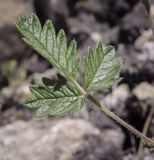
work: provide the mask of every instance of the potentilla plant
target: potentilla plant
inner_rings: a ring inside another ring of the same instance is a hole
[[[97,44],[95,49],[89,48],[88,53],[84,58],[84,67],[85,75],[84,82],[85,84],[83,88],[78,82],[76,78],[79,70],[80,64],[80,59],[76,57],[76,43],[73,39],[68,46],[67,41],[65,33],[62,29],[56,34],[53,24],[49,19],[42,28],[39,20],[35,14],[32,14],[28,19],[23,15],[19,15],[19,20],[16,24],[17,28],[23,36],[23,40],[32,47],[42,56],[48,60],[59,72],[58,78],[51,80],[47,78],[42,78],[43,86],[35,85],[31,85],[30,89],[34,97],[28,101],[25,105],[30,108],[36,109],[36,117],[41,117],[49,115],[53,115],[64,114],[65,112],[69,112],[72,114],[77,114],[82,108],[84,103],[89,100],[110,117],[132,132],[139,137],[146,143],[154,145],[154,141],[141,133],[124,121],[98,102],[92,95],[93,92],[96,92],[112,86],[113,84],[117,83],[122,79],[119,77],[122,66],[122,61],[115,57],[115,48],[112,46],[104,46],[100,43]]]

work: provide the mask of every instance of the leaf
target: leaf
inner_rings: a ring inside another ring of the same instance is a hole
[[[120,81],[121,79],[119,76],[122,64],[121,60],[117,59],[114,58],[115,52],[115,50],[113,46],[102,47],[101,43],[97,44],[95,51],[94,50],[90,48],[88,54],[85,58],[84,60],[85,74],[85,82],[87,91],[93,91],[100,90],[104,88],[108,87]]]
[[[83,105],[85,98],[85,96],[80,94],[80,92],[75,86],[63,79],[57,81],[53,80],[50,80],[46,78],[43,78],[43,82],[45,86],[41,86],[35,85],[30,86],[30,89],[34,97],[26,103],[26,106],[30,108],[38,109],[36,113],[36,117],[42,117],[48,115],[55,115],[62,114],[66,112],[71,112],[71,114],[75,114],[79,112],[81,109]]]
[[[76,51],[76,43],[73,39],[70,44],[68,48],[67,47],[67,42],[65,34],[63,30],[60,30],[56,37],[56,35],[54,27],[51,21],[49,20],[44,24],[43,28],[42,28],[39,20],[35,14],[33,14],[28,18],[24,17],[26,16],[21,15],[19,16],[19,20],[16,25],[18,30],[19,30],[24,37],[23,40],[28,44],[34,48],[39,54],[48,60],[61,72],[65,75],[69,77],[71,79],[75,79],[79,68],[79,64],[80,60],[75,57]]]

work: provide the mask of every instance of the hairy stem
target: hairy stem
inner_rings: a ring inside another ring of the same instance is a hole
[[[88,98],[91,102],[92,102],[105,113],[110,117],[127,129],[136,135],[136,136],[141,138],[141,141],[143,141],[148,144],[150,143],[150,144],[154,145],[154,141],[146,136],[146,135],[144,132],[143,134],[137,130],[127,123],[112,112],[98,102],[93,96],[89,95]],[[145,7],[148,14],[150,23],[153,33],[154,35],[154,22],[153,17],[151,13],[149,0],[141,0]],[[86,95],[86,93],[84,89],[74,80],[71,80],[80,90],[82,94]],[[143,143],[142,144],[143,146]]]
[[[95,98],[90,95],[89,94],[88,99],[91,101],[105,113],[110,117],[126,128],[137,136],[141,138],[144,142],[149,143],[153,145],[154,145],[154,141],[151,139],[147,137],[143,134],[137,130],[127,123],[117,116],[112,112],[98,102]]]
[[[87,98],[96,105],[99,109],[105,113],[110,117],[120,124],[124,127],[126,128],[133,133],[138,137],[140,137],[145,143],[154,145],[154,141],[151,139],[147,137],[143,134],[137,130],[127,123],[112,112],[108,109],[99,103],[93,96],[89,95],[88,96]],[[79,88],[82,94],[86,95],[86,93],[84,89],[74,80],[71,80],[74,84],[76,86]]]

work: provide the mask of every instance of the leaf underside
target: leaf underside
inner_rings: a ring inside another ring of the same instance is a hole
[[[26,106],[30,108],[37,109],[36,116],[37,117],[42,117],[48,115],[53,115],[64,114],[65,112],[69,112],[73,115],[79,112],[81,109],[83,105],[85,99],[85,95],[81,95],[80,91],[73,85],[70,83],[66,81],[65,80],[65,84],[64,81],[52,81],[46,78],[43,79],[44,86],[33,85],[29,87],[31,91],[34,96],[34,98],[33,98],[26,103]]]
[[[76,43],[73,39],[70,44],[68,48],[67,47],[66,36],[63,30],[60,30],[56,37],[56,35],[54,27],[51,21],[49,20],[44,24],[43,28],[42,28],[39,20],[35,14],[33,14],[28,18],[24,17],[26,16],[21,15],[19,16],[19,20],[16,24],[17,28],[24,37],[23,40],[28,44],[34,48],[39,54],[48,60],[61,72],[68,77],[72,79],[75,79],[79,68],[79,61],[80,60],[75,57],[76,51]]]
[[[113,46],[110,46],[104,47],[99,43],[96,47],[95,52],[94,50],[90,48],[88,54],[85,58],[84,60],[85,74],[85,82],[87,91],[91,91],[102,90],[103,88],[107,88],[116,83],[120,81],[121,79],[119,76],[121,70],[122,64],[121,60],[114,58],[115,52],[115,50]]]

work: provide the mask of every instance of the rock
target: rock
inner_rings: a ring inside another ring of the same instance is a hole
[[[112,44],[117,45],[119,41],[119,26],[117,25],[121,18],[125,16],[125,15],[132,7],[135,3],[133,4],[126,0],[121,1],[105,0],[104,1],[98,0],[89,0],[83,2],[79,5],[78,6],[77,12],[78,14],[74,17],[68,18],[68,25],[70,29],[71,33],[76,38],[78,43],[83,45],[84,46],[90,45],[95,43],[96,42],[100,41],[104,44]],[[81,42],[81,39],[84,34],[84,38]],[[82,53],[85,53],[85,49],[83,49]],[[112,10],[112,14],[107,14],[111,12]]]
[[[154,62],[154,56],[153,52],[154,46],[153,41],[148,41],[150,42],[147,42],[140,47],[140,49],[142,53],[136,57],[141,61],[145,61],[143,62],[149,61],[150,63],[150,61]]]
[[[100,0],[90,0],[86,1],[81,4],[80,11],[86,12],[90,14],[93,14],[97,20],[103,22],[107,22],[111,25],[119,24],[118,23],[120,18],[124,16],[130,9],[134,4],[129,4],[130,2],[126,0],[121,1],[107,0],[102,1]],[[112,14],[107,14],[110,13]]]
[[[22,1],[24,0],[12,0],[14,1],[10,0],[6,1],[4,0],[0,0],[0,3],[4,5],[1,5],[0,8],[0,19],[1,19],[0,23],[0,27],[2,27],[6,24],[9,24],[14,25],[15,21],[16,22],[18,15],[22,13],[23,14],[28,15],[33,11],[32,0]]]
[[[148,155],[150,156],[146,156],[145,155],[144,160],[153,160],[153,155]]]
[[[113,88],[112,92],[103,98],[102,103],[106,106],[111,110],[115,112],[118,115],[122,117],[125,117],[125,113],[126,114],[124,110],[125,110],[125,104],[127,100],[130,96],[130,92],[127,84],[122,84],[118,86],[114,88]]]
[[[154,86],[149,84],[150,83],[144,82],[141,83],[134,88],[133,90],[133,94],[140,100],[144,100],[153,99],[154,97]]]
[[[133,160],[135,156],[132,156],[134,155],[130,153],[126,155],[125,155],[123,159],[124,160]]]
[[[107,0],[101,1],[103,0],[90,0],[81,2],[69,0],[48,0],[44,1],[40,0],[34,0],[34,4],[36,12],[39,17],[43,23],[44,23],[46,19],[51,19],[53,22],[57,30],[61,28],[63,28],[67,34],[71,39],[74,38],[77,40],[79,48],[80,47],[82,47],[86,45],[90,45],[96,43],[94,42],[100,41],[104,44],[116,44],[117,46],[119,39],[119,26],[117,26],[122,18],[127,14],[138,1],[138,0],[131,1],[125,0],[121,1]],[[112,10],[112,14],[107,14],[111,12]],[[85,50],[83,49],[83,54]]]
[[[150,150],[146,148],[144,150],[145,155],[144,156],[144,160],[153,160],[154,158],[154,153],[151,148],[151,150]]]
[[[63,119],[55,122],[44,119],[45,120],[33,121],[31,122],[17,121],[14,123],[0,128],[0,136],[3,137],[0,141],[0,150],[1,160],[10,160],[14,159],[19,160],[64,160],[96,160],[115,159],[122,160],[122,154],[121,149],[124,137],[120,130],[115,130],[111,129],[101,132],[87,122],[79,119],[73,119],[75,120],[67,119]]]
[[[119,42],[119,27],[112,27],[114,28],[110,29],[106,32],[105,33],[103,32],[101,36],[101,41],[104,45],[108,45],[111,44],[115,46],[117,46]]]
[[[59,30],[59,29],[63,28],[67,33],[68,26],[67,28],[66,17],[68,17],[69,13],[67,2],[69,0],[62,0],[64,1],[58,0],[44,0],[46,1],[38,0],[34,0],[34,6],[37,14],[42,23],[44,23],[47,19],[51,19],[54,24],[55,28]]]
[[[108,27],[107,23],[102,24],[102,23],[97,22],[97,21],[94,16],[87,13],[79,12],[78,17],[72,18],[71,17],[68,21],[68,23],[70,27],[71,33],[75,34],[76,33],[81,33],[79,32],[87,33],[89,35],[94,32],[99,32],[99,33],[104,31],[104,32],[108,30],[109,29],[109,25]],[[92,27],[89,27],[90,26]]]
[[[88,107],[88,116],[86,117],[92,124],[98,128],[103,131],[104,130],[110,128],[110,129],[114,129],[121,128],[117,125],[119,124],[116,124],[114,120],[113,120],[109,117],[103,112],[99,109],[93,105],[94,106],[87,105]]]
[[[94,16],[86,13],[81,12],[81,14],[79,11],[78,17],[69,18],[68,21],[68,23],[70,30],[72,36],[71,37],[75,38],[80,49],[81,47],[82,51],[82,55],[87,52],[87,46],[91,45],[92,47],[96,42],[104,40],[104,42],[108,42],[108,40],[104,35],[105,33],[109,31],[110,28],[107,23],[103,23],[97,22]],[[90,26],[92,27],[89,27]]]
[[[129,44],[131,43],[132,44],[138,37],[142,32],[143,31],[149,28],[149,26],[150,26],[148,17],[146,13],[146,11],[143,5],[141,4],[143,3],[137,3],[132,12],[131,12],[124,17],[121,22],[120,27],[120,34],[119,36],[120,42],[125,43],[129,43]]]
[[[18,56],[24,52],[25,52],[26,46],[21,40],[21,39],[17,33],[15,26],[15,22],[16,22],[19,15],[20,14],[30,15],[33,11],[32,0],[22,1],[24,0],[10,0],[6,1],[4,0],[0,0],[0,4],[3,4],[1,5],[0,6],[0,48],[1,52],[0,63],[7,59],[9,59],[13,57],[13,56],[17,58],[17,56]]]
[[[110,110],[123,119],[127,117],[128,112],[126,112],[126,105],[127,101],[131,96],[130,89],[129,91],[129,86],[126,84],[121,84],[118,86],[114,86],[111,91],[112,92],[106,93],[104,96],[103,93],[99,93],[95,95],[96,99],[103,105]],[[116,122],[109,117],[103,112],[98,108],[92,104],[91,103],[87,103],[86,108],[79,113],[81,113],[81,117],[89,121],[98,128],[103,131],[103,130],[107,128],[116,129],[120,128],[119,124],[115,123]]]
[[[145,45],[140,46],[140,48],[136,48],[132,45],[126,45],[120,44],[118,47],[118,55],[123,61],[122,75],[121,75],[124,79],[123,78],[123,83],[127,83],[131,86],[129,87],[133,87],[134,83],[139,83],[143,81],[147,81],[151,83],[153,81],[154,77],[154,73],[153,66],[154,60],[152,52],[154,44],[151,42],[146,42]]]
[[[154,38],[153,33],[151,29],[148,30],[144,31],[143,31],[140,36],[136,39],[135,43],[135,47],[138,48],[142,47],[144,44],[150,41],[150,42],[154,41]]]

